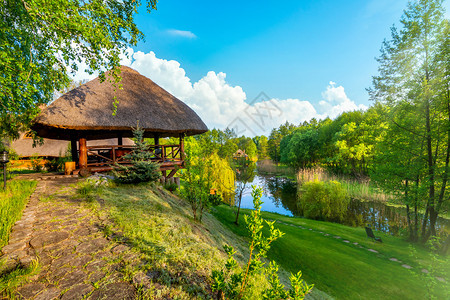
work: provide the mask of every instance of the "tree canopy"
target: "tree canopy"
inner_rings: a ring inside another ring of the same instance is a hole
[[[2,125],[0,134],[4,137],[17,137],[18,131],[26,127],[39,110],[40,105],[46,104],[52,100],[54,92],[62,89],[70,83],[69,70],[76,72],[80,63],[86,63],[88,73],[99,71],[103,79],[105,70],[115,69],[113,79],[117,82],[120,78],[117,68],[120,60],[119,56],[129,45],[135,45],[143,36],[134,22],[134,15],[141,4],[140,0],[88,0],[84,1],[70,0],[49,1],[39,0],[3,0],[0,6],[0,68],[0,118]],[[156,0],[146,0],[148,11],[156,8]]]

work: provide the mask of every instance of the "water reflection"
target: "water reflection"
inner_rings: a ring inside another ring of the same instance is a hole
[[[399,235],[407,231],[407,221],[405,208],[390,206],[383,203],[371,201],[360,201],[356,199],[352,199],[349,204],[347,214],[345,220],[341,223],[351,226],[363,226],[370,225],[375,229],[395,235]],[[252,199],[250,193],[252,184],[260,186],[264,189],[262,210],[290,216],[301,216],[297,207],[297,183],[286,178],[273,176],[257,175],[252,182],[248,184],[248,188],[243,194],[241,207],[246,208],[253,208]],[[442,218],[438,218],[437,223],[437,232],[450,231],[450,220]],[[422,223],[420,219],[419,225]]]

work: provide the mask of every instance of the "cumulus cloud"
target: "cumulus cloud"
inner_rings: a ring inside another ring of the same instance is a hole
[[[192,39],[197,37],[193,32],[189,31],[173,29],[170,29],[166,31],[169,35],[186,38],[188,38]]]
[[[127,55],[121,56],[121,63],[134,69],[150,79],[187,104],[199,115],[209,128],[218,128],[223,129],[227,127],[234,128],[238,134],[251,136],[264,134],[268,135],[272,129],[287,121],[291,123],[298,124],[311,118],[322,119],[329,117],[334,118],[342,112],[368,108],[363,105],[358,105],[349,99],[345,92],[344,88],[331,81],[322,94],[322,98],[316,107],[311,102],[297,99],[283,99],[271,98],[263,94],[255,103],[247,103],[247,95],[240,86],[232,86],[226,80],[226,73],[209,71],[206,75],[193,84],[178,61],[157,58],[153,51],[146,53],[127,49]]]

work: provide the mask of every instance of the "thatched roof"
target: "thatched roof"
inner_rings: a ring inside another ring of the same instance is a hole
[[[58,157],[65,156],[68,149],[70,143],[69,141],[49,139],[44,138],[44,143],[41,145],[36,145],[36,147],[33,147],[33,139],[22,133],[19,139],[12,142],[9,146],[11,148],[16,152],[18,156],[22,158],[26,158],[34,156],[45,157]],[[87,146],[110,145],[117,145],[117,139],[104,139],[102,140],[91,140],[87,141]],[[134,145],[134,143],[131,139],[123,138],[123,145]]]
[[[152,137],[155,133],[164,136],[178,136],[181,132],[190,135],[205,133],[208,129],[196,113],[184,103],[163,89],[147,77],[141,75],[136,71],[122,65],[121,70],[122,81],[120,83],[124,88],[114,91],[114,87],[108,79],[101,83],[99,77],[68,92],[43,109],[35,119],[32,128],[42,137],[68,140],[75,135],[92,139],[116,137],[119,132],[125,137],[132,137],[131,129],[135,127],[138,120],[140,127],[146,131],[145,137]],[[114,95],[119,102],[117,114],[113,116],[113,107]]]

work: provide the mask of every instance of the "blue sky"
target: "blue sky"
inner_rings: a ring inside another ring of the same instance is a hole
[[[350,99],[361,104],[369,104],[365,89],[371,85],[371,76],[376,74],[377,65],[374,59],[378,54],[383,39],[389,37],[390,26],[398,21],[407,2],[403,0],[351,1],[226,1],[189,1],[163,0],[158,3],[158,9],[149,14],[141,10],[137,19],[137,23],[146,36],[146,41],[140,43],[135,49],[147,52],[153,50],[160,58],[177,60],[192,80],[197,81],[210,70],[226,73],[228,83],[242,87],[251,101],[261,90],[271,97],[282,98],[299,98],[314,102],[319,100],[321,93],[331,80],[344,87]],[[192,32],[196,37],[192,38],[168,34],[169,29],[174,29]]]
[[[245,135],[270,134],[270,129],[286,121],[297,124],[311,118],[335,117],[343,111],[365,108],[371,105],[366,90],[371,84],[371,77],[377,74],[377,58],[383,39],[390,39],[390,28],[395,22],[397,26],[408,1],[404,0],[351,0],[335,1],[327,0],[305,1],[196,1],[162,0],[157,4],[157,9],[149,14],[142,7],[136,18],[136,22],[145,35],[145,40],[129,51],[132,59],[125,59],[122,63],[136,69],[191,106],[202,118],[209,127],[225,128],[244,115],[247,121],[241,123],[248,129]],[[265,111],[266,119],[257,123],[256,113],[251,113],[247,107],[260,92],[264,92],[271,101],[272,112],[261,105],[252,105],[250,109]],[[448,0],[444,6],[450,11]]]

